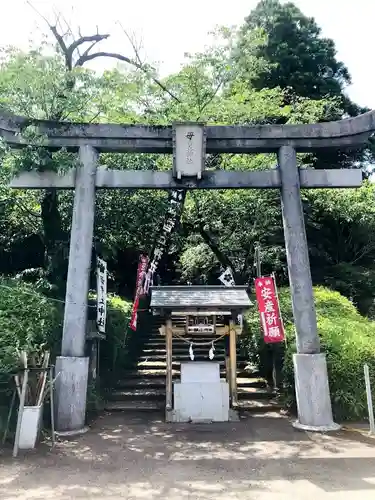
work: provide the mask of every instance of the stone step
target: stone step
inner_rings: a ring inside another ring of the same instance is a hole
[[[206,343],[204,344],[210,343],[215,340],[216,337],[211,337],[210,337],[189,339],[191,338],[185,338],[186,340],[179,339],[177,338],[173,338],[173,345],[189,345],[190,342],[193,342],[193,344],[198,345],[201,343]],[[165,347],[166,342],[164,337],[160,336],[158,337],[149,337],[142,340],[143,345],[149,345],[153,347],[155,346],[164,345]],[[225,339],[220,339],[215,342],[216,345],[225,345]]]
[[[154,362],[159,361],[166,361],[166,355],[160,354],[148,354],[150,355],[144,354],[146,355],[141,355],[138,359],[138,363],[141,362],[150,361]],[[182,362],[186,361],[190,361],[190,355],[186,352],[182,354],[176,353],[172,355],[172,361],[178,361]],[[194,351],[194,361],[210,361],[208,351],[200,353]],[[211,361],[225,361],[225,353],[215,353],[215,358]]]
[[[153,357],[149,357],[147,361],[146,360],[142,360],[137,363],[137,368],[140,370],[152,368],[159,369],[166,369],[166,365],[165,358],[153,360]],[[243,361],[239,360],[237,363],[237,368],[241,369],[246,367],[248,361],[244,360]],[[175,358],[172,362],[172,367],[180,367],[181,359],[177,360]],[[226,365],[224,360],[217,360],[219,361],[212,360],[212,362],[218,362],[222,368]],[[202,357],[201,361],[205,361],[210,362],[207,355],[206,359]],[[184,358],[182,361],[189,361],[191,357],[187,356],[185,360]],[[198,357],[195,357],[195,361],[199,361]]]
[[[161,375],[142,377],[140,373],[138,377],[134,377],[118,380],[114,385],[114,389],[135,388],[143,387],[147,387],[151,389],[156,389],[161,387],[165,387],[165,373]],[[237,377],[237,383],[238,387],[266,387],[266,382],[255,374],[254,376],[250,374],[246,377]],[[180,380],[180,376],[176,374],[173,378],[174,382]]]
[[[137,360],[142,361],[146,358],[150,359],[154,361],[158,359],[162,359],[165,360],[166,352],[159,348],[157,351],[150,351],[149,349],[145,349],[140,355],[139,359]],[[189,352],[186,348],[182,351],[172,351],[172,358],[181,358],[183,359],[187,357],[190,359]],[[203,349],[197,350],[193,349],[194,356],[202,356],[206,358],[208,357],[209,349]],[[213,355],[215,355],[214,360],[220,357],[224,359],[225,357],[225,352],[216,350]],[[243,360],[245,358],[242,356]]]
[[[164,410],[165,406],[165,401],[133,400],[129,400],[125,401],[107,401],[104,406],[104,410],[109,411],[160,411]]]
[[[156,400],[152,401],[144,400],[127,400],[123,401],[107,401],[104,407],[105,411],[122,411],[126,412],[137,411],[156,411],[164,412],[165,408],[165,401],[160,401]],[[237,409],[241,411],[246,411],[259,414],[279,411],[283,408],[276,400],[239,400]]]
[[[124,379],[118,380],[114,385],[115,390],[118,389],[137,388],[146,387],[152,389],[165,388],[166,380],[165,373],[163,376],[147,377],[140,377]],[[266,384],[264,380],[256,376],[244,378],[238,377],[237,382],[238,388],[243,387],[252,387],[265,388]],[[177,381],[181,378],[177,375],[173,377],[173,381]]]
[[[119,379],[127,380],[142,379],[146,377],[153,378],[165,377],[166,375],[165,366],[164,368],[160,368],[141,366],[137,369],[133,369],[127,370],[122,373],[119,373],[118,378]],[[255,378],[259,377],[259,372],[255,370],[254,371],[241,369],[237,371],[237,378],[243,378],[245,379],[254,377]],[[172,376],[180,378],[180,371],[179,366],[172,369]],[[222,366],[220,373],[221,378],[225,378],[225,371]]]
[[[156,355],[165,354],[166,350],[164,345],[156,346],[151,346],[145,345],[139,352],[145,355]],[[172,354],[188,354],[189,352],[190,346],[185,344],[178,346],[173,346],[172,350]],[[193,352],[202,353],[208,353],[212,346],[193,346]],[[225,346],[215,346],[215,353],[225,353]],[[242,355],[243,356],[242,352],[237,351],[237,357]]]
[[[111,392],[108,399],[113,401],[132,400],[138,399],[143,400],[165,400],[166,393],[165,388],[153,389],[146,387],[142,388],[123,390],[115,390]],[[238,387],[238,400],[244,400],[248,399],[255,400],[263,400],[272,398],[272,393],[264,389],[248,387]]]

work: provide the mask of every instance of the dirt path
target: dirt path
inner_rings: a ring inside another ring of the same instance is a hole
[[[286,419],[273,417],[248,417],[237,423],[207,425],[166,425],[158,415],[145,417],[141,420],[120,414],[104,415],[95,423],[89,433],[74,441],[61,442],[52,450],[46,446],[13,460],[7,451],[0,456],[0,500],[38,499],[43,500],[79,499],[178,500],[310,500],[348,500],[354,498],[375,499],[375,441],[355,433],[342,432],[328,436],[305,433],[294,430]]]

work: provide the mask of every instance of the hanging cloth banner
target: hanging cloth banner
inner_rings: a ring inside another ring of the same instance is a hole
[[[96,270],[97,282],[97,317],[96,322],[99,333],[105,333],[106,322],[107,302],[107,262],[97,257],[97,266]]]
[[[135,296],[133,306],[130,323],[130,328],[135,332],[137,328],[137,313],[139,305],[139,299],[143,292],[143,285],[149,260],[148,256],[141,254],[139,260],[137,272]]]
[[[264,341],[267,343],[272,343],[283,342],[285,338],[284,326],[282,321],[274,277],[269,277],[255,278],[255,289],[259,312],[264,335]]]
[[[232,287],[236,286],[232,271],[229,267],[222,273],[222,274],[218,279],[227,287]],[[243,315],[239,313],[236,320],[236,324],[243,328]]]
[[[231,269],[228,267],[224,272],[218,279],[226,286],[229,287],[235,286],[235,283],[233,275]]]
[[[168,202],[168,207],[164,222],[159,236],[154,247],[152,254],[152,259],[145,278],[143,293],[148,294],[151,286],[153,286],[154,275],[157,270],[161,259],[164,254],[167,244],[170,238],[170,235],[175,228],[182,212],[183,207],[186,195],[186,190],[180,189],[170,190]]]

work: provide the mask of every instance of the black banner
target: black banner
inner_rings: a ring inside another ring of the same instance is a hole
[[[164,254],[170,235],[175,228],[181,214],[186,196],[186,190],[182,189],[177,189],[169,191],[168,207],[164,222],[152,253],[149,267],[146,276],[144,284],[144,292],[146,295],[153,284],[154,276],[158,268],[161,259]]]

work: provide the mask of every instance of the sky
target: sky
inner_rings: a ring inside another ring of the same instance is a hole
[[[32,5],[43,15],[53,22],[55,12],[61,12],[72,26],[80,26],[82,34],[92,34],[99,26],[99,31],[111,33],[111,38],[103,44],[104,49],[131,54],[129,44],[118,22],[129,32],[134,34],[138,41],[142,40],[143,50],[148,62],[157,62],[163,75],[178,70],[183,60],[185,52],[194,52],[202,50],[209,42],[208,33],[218,25],[239,25],[257,3],[257,0],[191,0],[184,2],[173,0],[74,0],[32,0]],[[330,37],[335,41],[338,58],[346,64],[352,76],[352,85],[348,90],[350,97],[359,104],[375,109],[375,73],[373,41],[374,37],[375,0],[295,0],[294,2],[305,14],[314,17],[321,28],[323,36]],[[46,25],[39,15],[28,5],[26,0],[12,0],[0,14],[0,46],[11,45],[27,48],[30,40],[38,41],[46,29]]]

